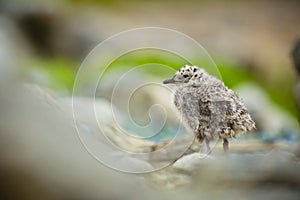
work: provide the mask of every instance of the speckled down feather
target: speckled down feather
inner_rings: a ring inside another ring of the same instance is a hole
[[[251,130],[251,129],[255,128],[255,123],[251,118],[241,98],[231,90],[226,87],[222,81],[210,75],[203,69],[193,66],[184,66],[175,74],[176,75],[164,83],[175,83],[177,87],[174,96],[174,103],[176,107],[182,115],[182,117],[186,124],[196,135],[199,140],[208,139],[208,140],[220,138],[224,139],[233,137]]]

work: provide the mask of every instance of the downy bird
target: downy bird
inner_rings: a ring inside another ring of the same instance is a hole
[[[208,151],[211,151],[209,144],[211,140],[218,139],[223,139],[223,148],[226,152],[229,148],[228,138],[232,138],[251,130],[255,127],[255,123],[246,109],[242,100],[236,93],[226,87],[222,81],[213,76],[208,74],[204,69],[193,66],[186,65],[176,72],[172,78],[163,81],[164,84],[175,84],[176,87],[174,95],[174,103],[179,112],[182,116],[184,123],[189,129],[193,131],[197,139],[201,142],[205,142]]]

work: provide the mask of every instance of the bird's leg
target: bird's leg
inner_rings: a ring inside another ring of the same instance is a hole
[[[212,151],[211,150],[209,143],[209,139],[205,138],[206,151],[208,154]]]
[[[227,152],[229,149],[229,143],[227,139],[223,139],[223,148],[224,152]]]

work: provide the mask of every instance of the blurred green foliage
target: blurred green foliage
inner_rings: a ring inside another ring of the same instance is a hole
[[[186,58],[171,52],[167,51],[148,48],[149,49],[144,49],[132,51],[117,58],[112,62],[108,65],[107,72],[116,70],[120,70],[124,71],[140,66],[147,64],[147,65],[152,64],[158,64],[164,66],[164,67],[159,68],[155,67],[151,67],[151,66],[144,68],[145,73],[155,76],[159,77],[164,78],[168,77],[174,73],[170,74],[170,70],[164,70],[165,66],[171,68],[172,68],[176,71],[183,66],[188,64],[191,65],[196,65],[200,67],[204,68],[211,74],[216,76],[220,76],[219,72],[214,62],[210,58],[206,56],[198,59],[196,55],[194,60],[193,58],[193,63]]]
[[[26,63],[23,72],[26,78],[35,83],[42,86],[47,87],[56,91],[61,94],[71,95],[76,74],[76,62],[71,60],[65,59],[49,59],[43,58],[45,59],[38,59],[29,61],[31,62]]]
[[[271,99],[298,119],[300,118],[293,92],[294,84],[293,80],[278,80],[278,82],[270,84],[266,82],[266,80],[256,76],[250,68],[224,59],[216,59],[216,63],[223,80],[228,87],[233,88],[242,83],[252,81],[261,86],[269,95]],[[50,88],[64,95],[71,95],[74,82],[79,64],[74,61],[66,59],[38,59],[26,64],[25,75],[36,83]],[[141,51],[134,51],[116,58],[108,67],[104,73],[110,75],[118,71],[126,71],[135,67],[151,63],[164,65],[177,70],[184,65],[189,64],[187,60],[179,56],[166,51],[155,51],[152,49],[145,49]],[[156,67],[145,67],[145,73],[163,79],[170,76],[170,70],[160,70]],[[197,65],[201,67],[208,65],[207,61],[199,60]]]

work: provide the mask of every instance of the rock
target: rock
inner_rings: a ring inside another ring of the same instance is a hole
[[[119,173],[104,166],[95,161],[83,147],[73,125],[72,110],[70,99],[61,99],[51,95],[44,91],[30,86],[25,88],[21,86],[11,87],[6,85],[5,90],[0,87],[0,104],[4,114],[0,115],[1,166],[8,166],[12,169],[19,169],[34,177],[39,185],[45,185],[46,192],[56,191],[56,195],[65,197],[64,190],[73,191],[66,196],[72,198],[79,195],[83,198],[94,198],[98,199],[112,197],[116,199],[139,199],[145,196],[150,199],[180,199],[190,197],[202,197],[216,199],[229,199],[233,195],[253,199],[273,197],[273,193],[279,197],[293,199],[299,198],[300,177],[297,172],[300,166],[299,158],[292,153],[281,149],[261,152],[251,149],[246,153],[241,151],[237,153],[233,152],[226,154],[215,151],[207,158],[201,159],[200,154],[196,153],[184,156],[171,165],[163,169],[144,175],[145,179],[135,176]],[[82,111],[79,120],[83,123],[82,130],[87,135],[86,139],[96,142],[95,148],[105,150],[105,142],[100,138],[93,112],[88,109],[93,103],[92,99],[78,98],[79,107]],[[131,171],[142,170],[152,170],[155,165],[161,166],[158,160],[147,161],[133,155],[111,151],[104,154],[113,162],[117,162],[120,166],[124,166]],[[96,110],[99,109],[104,124],[118,140],[119,144],[135,146],[143,145],[126,139],[120,139],[116,130],[110,127],[114,122],[110,115],[109,103],[100,99],[95,102]],[[148,148],[154,149],[164,147],[156,144],[149,142],[143,144]],[[176,191],[176,196],[164,191],[166,190]],[[160,190],[148,187],[147,182]],[[166,153],[164,158],[166,163],[167,157],[171,154]],[[9,188],[15,193],[14,187]],[[136,191],[129,194],[128,191]],[[4,92],[9,89],[9,93]]]
[[[178,176],[182,175],[184,177],[188,175],[192,179],[186,183],[185,179],[182,183],[180,178],[173,182],[173,187],[181,186],[185,185],[186,186],[197,184],[207,187],[211,187],[219,190],[230,185],[234,185],[239,188],[246,188],[252,190],[247,186],[252,185],[259,185],[265,182],[272,185],[280,185],[289,187],[289,184],[300,186],[300,174],[295,173],[300,166],[299,157],[298,160],[293,153],[281,150],[274,150],[269,153],[261,153],[257,152],[249,153],[234,153],[222,154],[214,153],[208,156],[197,153],[186,155],[179,159],[164,172],[164,176],[169,177]],[[163,180],[163,183],[167,182],[169,180]]]
[[[207,160],[213,159],[210,155],[204,154],[200,154],[199,152],[195,152],[197,153],[194,153],[184,156],[176,161],[173,165],[172,167],[175,169],[179,170],[183,170],[192,173],[195,171],[199,170],[199,166],[200,168],[202,163],[203,165],[203,162],[207,162]]]
[[[9,169],[10,172],[19,171],[27,175],[26,187],[22,186],[24,190],[16,191],[17,185],[22,183],[24,176],[16,177],[7,177],[3,186],[5,191],[12,194],[19,193],[23,194],[25,200],[26,192],[31,186],[35,188],[30,180],[34,180],[36,184],[41,186],[50,194],[62,199],[67,197],[72,199],[79,195],[84,199],[113,197],[119,199],[122,195],[115,193],[110,189],[117,184],[123,185],[119,188],[134,187],[133,178],[129,182],[129,178],[105,167],[94,160],[83,147],[70,120],[68,118],[68,114],[52,107],[47,106],[17,83],[7,83],[4,89],[0,86],[0,107],[3,112],[0,116],[1,160],[0,169],[4,168]],[[6,185],[13,180],[15,184],[10,187]],[[1,178],[4,171],[0,170]],[[69,191],[67,195],[64,191]],[[104,184],[103,180],[106,180]]]

